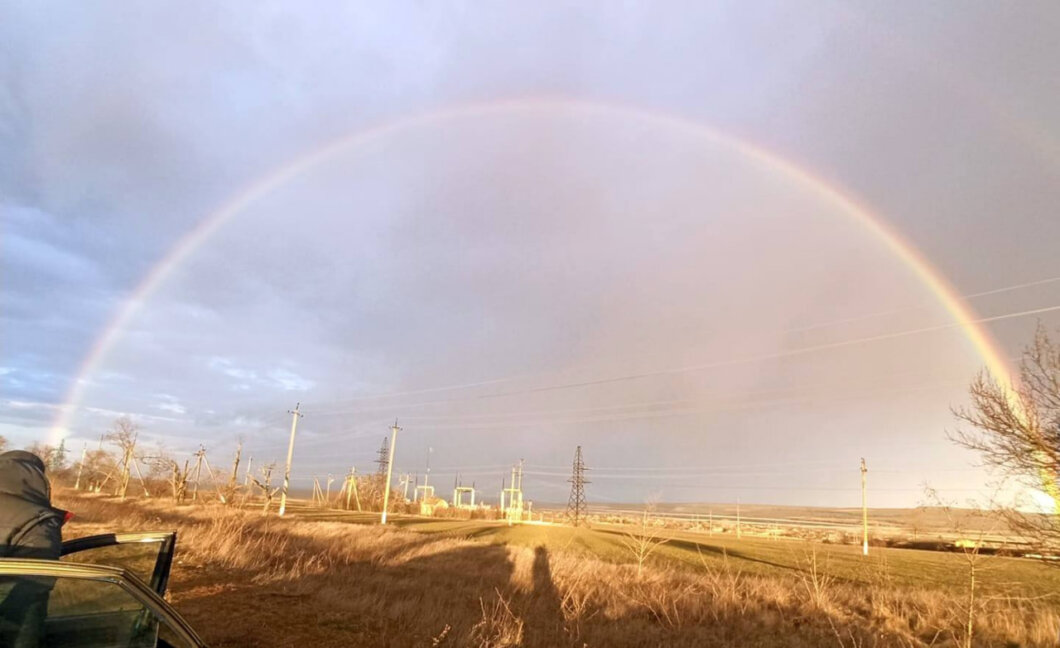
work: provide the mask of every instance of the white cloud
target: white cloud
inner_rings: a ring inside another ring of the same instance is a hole
[[[187,413],[187,408],[174,396],[167,394],[159,394],[158,397],[162,400],[154,406],[158,409],[175,414],[183,414]]]
[[[242,380],[249,380],[254,381],[258,380],[258,374],[252,370],[238,367],[229,359],[220,357],[214,357],[209,360],[208,366],[212,369],[228,376]]]
[[[275,369],[269,373],[269,377],[287,391],[307,391],[315,386],[315,382],[298,375],[292,372],[282,369]]]

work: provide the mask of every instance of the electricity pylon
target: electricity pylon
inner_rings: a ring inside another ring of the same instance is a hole
[[[572,487],[566,514],[572,525],[577,527],[587,518],[587,506],[584,486],[590,482],[585,479],[585,471],[588,470],[583,463],[581,446],[577,446],[573,464],[572,477],[568,480]]]

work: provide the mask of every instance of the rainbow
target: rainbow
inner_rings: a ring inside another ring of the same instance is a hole
[[[106,358],[138,311],[180,266],[232,218],[289,181],[339,154],[391,136],[418,128],[439,126],[451,121],[501,114],[535,114],[561,112],[587,117],[621,117],[679,131],[707,143],[729,148],[768,171],[775,172],[837,207],[870,234],[916,276],[920,282],[955,320],[994,378],[1015,402],[1019,402],[1010,367],[989,332],[976,321],[977,317],[940,272],[881,218],[841,189],[772,151],[689,119],[630,106],[564,98],[528,98],[458,105],[440,110],[404,116],[376,124],[334,140],[291,161],[251,183],[203,219],[177,242],[146,275],[116,311],[85,357],[54,420],[50,435],[52,443],[67,435],[73,415],[79,408],[90,379]]]

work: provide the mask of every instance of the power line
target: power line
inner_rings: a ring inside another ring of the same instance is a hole
[[[846,348],[862,344],[898,339],[926,333],[937,332],[963,327],[963,322],[948,323],[809,346],[771,353],[755,355],[658,370],[614,376],[605,378],[562,383],[502,392],[497,392],[461,398],[447,399],[411,404],[400,404],[401,408],[418,407],[428,405],[475,401],[619,383],[655,377],[688,373],[743,364],[801,356],[827,350]],[[970,320],[968,324],[981,324],[1028,316],[1060,311],[1060,304]],[[331,414],[354,413],[373,410],[361,408],[351,410],[330,412]],[[460,386],[433,388],[433,392],[460,388]],[[490,382],[509,382],[517,379],[511,377]],[[385,408],[392,410],[396,405]]]
[[[489,379],[461,384],[418,389],[363,396],[345,400],[340,402],[349,403],[370,400],[378,400],[400,396],[458,390],[520,380],[542,376],[548,374],[530,374],[528,375]],[[783,333],[795,333],[832,326],[838,324],[861,320],[911,310],[919,310],[921,307],[908,307],[904,308],[882,311],[796,328],[786,329]],[[1050,277],[963,295],[959,298],[966,300],[1042,285],[1060,282],[1060,277]]]
[[[452,391],[534,378],[550,375],[540,373],[489,379],[459,384],[448,385],[356,397],[334,402],[338,404],[348,404],[373,400],[380,400],[407,395]],[[836,343],[792,350],[796,353],[823,348],[831,348],[833,344],[846,345],[867,341],[873,341],[965,326],[960,322],[952,322],[947,324],[910,330]],[[1033,281],[962,295],[960,299],[970,299],[1041,285],[1060,282],[1060,277],[1050,277]],[[972,320],[968,323],[982,323],[1055,311],[1060,309],[1060,305],[1046,307]],[[785,330],[784,333],[794,333],[835,324],[913,309],[911,308],[883,311],[832,322]],[[650,372],[631,376],[636,377],[654,375],[660,372]],[[681,368],[673,371],[684,371],[690,368]],[[579,386],[583,383],[571,383],[572,386]]]
[[[909,306],[909,307],[893,309],[844,318],[787,330],[786,333],[797,333],[859,321],[905,312],[925,309],[927,306]],[[1059,282],[1060,277],[1051,277],[1043,279],[962,295],[960,299],[969,300],[1016,290]]]

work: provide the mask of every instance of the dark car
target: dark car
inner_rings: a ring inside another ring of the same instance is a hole
[[[206,648],[192,629],[164,599],[175,546],[175,533],[100,534],[64,542],[60,561],[13,558],[0,558],[0,593],[13,591],[11,587],[21,582],[38,587],[51,587],[41,644],[50,648]],[[0,645],[10,646],[17,629],[0,625]],[[0,606],[4,605],[3,594],[0,594]]]

